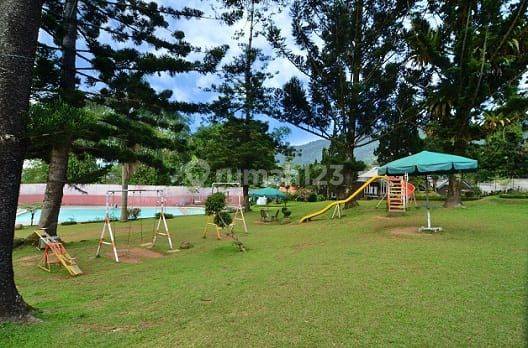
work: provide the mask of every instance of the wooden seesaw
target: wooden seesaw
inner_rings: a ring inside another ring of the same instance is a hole
[[[69,272],[71,276],[77,276],[83,274],[83,272],[77,264],[76,259],[69,254],[62,243],[51,237],[48,233],[43,230],[36,230],[35,232],[44,245],[44,252],[39,267],[46,271],[51,272],[51,264],[60,264]]]

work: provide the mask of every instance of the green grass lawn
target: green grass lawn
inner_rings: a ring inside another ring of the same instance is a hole
[[[250,250],[241,254],[227,240],[201,239],[204,217],[183,217],[169,220],[175,241],[190,240],[195,248],[167,254],[163,239],[156,249],[165,257],[142,260],[139,264],[116,264],[106,257],[94,259],[97,235],[102,227],[99,223],[61,227],[60,232],[71,253],[77,257],[85,275],[72,279],[60,268],[50,274],[36,268],[39,252],[29,246],[15,251],[16,282],[26,301],[40,310],[37,316],[44,321],[35,325],[18,326],[11,324],[0,325],[0,346],[55,346],[59,345],[132,347],[139,346],[286,346],[379,345],[448,346],[487,345],[522,346],[526,344],[526,315],[528,232],[528,201],[492,198],[467,203],[467,209],[433,209],[433,224],[443,226],[445,231],[434,235],[414,233],[415,228],[424,224],[425,209],[414,209],[402,216],[388,217],[383,209],[374,209],[376,201],[362,202],[360,207],[346,211],[346,216],[339,220],[319,219],[306,224],[264,225],[257,222],[258,212],[248,215],[250,234],[240,236]],[[322,207],[324,203],[292,204],[293,220],[297,220],[305,213]],[[152,230],[151,220],[142,222],[145,230]],[[123,232],[117,236],[123,246]]]

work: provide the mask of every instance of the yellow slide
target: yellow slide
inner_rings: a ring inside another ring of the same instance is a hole
[[[352,194],[347,198],[343,200],[339,200],[331,203],[324,208],[316,212],[307,215],[301,218],[300,223],[306,222],[310,220],[315,217],[323,214],[333,207],[337,205],[345,204],[353,200],[357,196],[371,183],[375,181],[380,179],[388,181],[388,176],[374,176],[368,180]]]

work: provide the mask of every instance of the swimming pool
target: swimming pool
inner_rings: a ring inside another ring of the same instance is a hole
[[[65,206],[61,208],[59,215],[59,223],[67,221],[85,222],[98,221],[102,221],[105,216],[105,206]],[[174,215],[174,216],[197,215],[204,215],[205,211],[203,207],[165,207],[165,213]],[[159,212],[159,208],[153,207],[141,207],[140,218],[145,218],[154,217],[157,212]],[[29,212],[25,212],[16,216],[16,224],[30,225],[31,217]],[[119,218],[120,214],[120,208],[111,208],[111,214],[112,218]],[[34,224],[38,224],[40,217],[40,210],[35,213]]]

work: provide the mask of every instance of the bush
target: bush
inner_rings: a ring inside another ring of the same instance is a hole
[[[175,217],[174,214],[166,213],[164,213],[165,218],[168,219],[173,219]],[[158,213],[155,214],[155,218],[158,219],[159,219],[161,215],[162,214],[158,212]]]
[[[205,203],[205,211],[207,215],[211,215],[216,214],[223,210],[226,206],[225,202],[226,198],[225,194],[221,192],[218,192],[213,194],[208,197]]]
[[[511,199],[528,199],[528,193],[518,192],[511,192],[513,193],[500,194],[499,196],[500,198]]]
[[[327,199],[326,195],[321,194],[317,194],[317,201],[326,201]]]
[[[72,220],[65,221],[61,223],[62,226],[75,225],[78,223],[75,220],[71,219]]]
[[[230,214],[226,211],[223,210],[227,207],[225,202],[226,198],[225,194],[221,192],[218,192],[213,194],[208,197],[205,203],[205,211],[207,215],[214,215],[214,223],[222,228],[227,226],[232,223],[232,218]]]
[[[292,213],[287,207],[284,207],[281,209],[283,214],[284,218],[288,218],[290,217]]]
[[[309,202],[317,202],[318,200],[318,195],[316,193],[312,192],[308,195],[307,200]]]
[[[429,192],[428,196],[429,200],[434,201],[438,201],[445,200],[445,198],[439,194],[435,192]],[[425,192],[416,192],[415,195],[416,200],[426,200],[426,196]]]
[[[306,188],[299,188],[297,192],[296,193],[296,200],[298,201],[302,201],[304,202],[309,201],[309,197],[314,193],[312,191]],[[315,199],[317,199],[317,196],[315,196]]]
[[[128,218],[132,220],[137,220],[141,213],[141,209],[139,208],[131,208],[127,210],[128,214]]]
[[[289,201],[296,201],[298,197],[297,191],[296,193],[292,193],[288,192],[286,193],[287,197],[286,200]]]
[[[104,221],[104,219],[93,219],[95,220],[91,220],[80,222],[78,223],[80,224],[84,224],[99,223],[103,223]],[[116,219],[110,219],[110,221],[116,221]]]
[[[220,227],[224,227],[229,226],[232,222],[233,221],[231,215],[227,212],[223,211],[217,213],[214,218],[214,223]]]
[[[435,192],[430,192],[429,195],[429,201],[443,201],[447,198]],[[471,196],[463,195],[461,198],[462,201],[472,201],[481,199],[483,197],[475,196]],[[418,192],[420,193],[416,193],[416,200],[425,201],[426,199],[426,194],[422,192]]]

